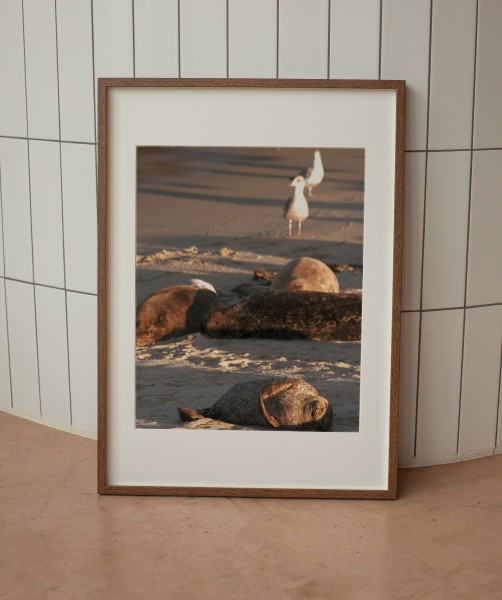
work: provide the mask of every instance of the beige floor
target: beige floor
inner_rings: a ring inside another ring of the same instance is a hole
[[[100,497],[95,494],[96,446],[94,442],[0,413],[0,598],[5,599],[213,599],[324,599],[487,599],[502,598],[502,456],[446,466],[400,471],[398,502],[241,499]]]

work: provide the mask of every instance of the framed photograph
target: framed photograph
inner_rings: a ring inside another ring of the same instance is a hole
[[[99,359],[98,492],[105,494],[391,499],[396,498],[405,81],[138,79],[99,79]]]

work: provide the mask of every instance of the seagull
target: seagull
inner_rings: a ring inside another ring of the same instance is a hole
[[[292,237],[292,222],[294,221],[298,222],[298,236],[301,236],[301,225],[302,221],[308,218],[309,210],[307,201],[304,194],[304,190],[306,183],[305,178],[301,175],[297,175],[292,181],[289,186],[295,188],[293,196],[287,200],[284,206],[284,217],[289,223],[289,237]]]
[[[301,175],[304,176],[309,196],[312,196],[312,188],[316,187],[323,180],[324,174],[324,170],[321,157],[320,151],[316,150],[314,154],[314,159],[313,166],[302,171]]]

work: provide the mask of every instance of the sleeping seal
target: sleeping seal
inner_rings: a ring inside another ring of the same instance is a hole
[[[271,292],[256,294],[232,305],[214,309],[206,318],[205,330],[208,335],[215,337],[295,339],[350,341],[359,341],[361,337],[361,322],[362,300],[361,294],[338,293],[306,292]]]
[[[188,408],[178,408],[181,420],[190,421],[207,418],[243,426],[255,426],[286,430],[300,430],[327,431],[331,427],[333,419],[333,411],[327,400],[318,394],[316,390],[301,378],[285,378],[277,380],[268,378],[240,383],[235,385],[210,407],[199,410]]]
[[[178,285],[161,289],[149,296],[138,306],[136,316],[136,346],[145,346],[165,338],[181,336],[190,333],[201,331],[205,317],[212,310],[221,305],[217,294],[212,290],[195,285]]]
[[[316,259],[308,257],[301,257],[290,261],[279,270],[272,283],[271,289],[278,291],[316,291],[334,293],[338,293],[340,290],[338,279],[331,269],[324,263]]]

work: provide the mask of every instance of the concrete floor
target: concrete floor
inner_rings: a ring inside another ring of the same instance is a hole
[[[264,599],[379,599],[475,600],[502,599],[502,456],[445,466],[400,471],[397,502],[144,497],[100,497],[96,495],[96,442],[0,413],[0,509],[0,599],[167,599],[171,600],[260,598]]]

